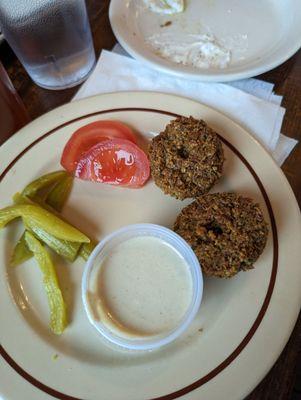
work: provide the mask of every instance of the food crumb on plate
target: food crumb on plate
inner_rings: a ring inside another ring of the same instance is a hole
[[[166,23],[160,24],[161,29],[162,28],[167,27],[171,25],[172,23],[173,22],[169,20],[169,21],[164,22]]]

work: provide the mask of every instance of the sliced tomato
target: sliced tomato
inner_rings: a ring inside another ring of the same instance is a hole
[[[117,121],[104,120],[93,122],[82,127],[75,131],[65,146],[61,159],[61,164],[68,172],[73,173],[76,168],[77,162],[85,152],[98,143],[103,140],[114,138],[126,139],[134,143],[136,143],[135,135],[131,129],[122,123]]]
[[[105,140],[99,143],[86,152],[82,158],[77,164],[75,172],[75,176],[81,179],[121,186],[138,187],[142,186],[147,180],[150,174],[150,168],[149,161],[145,153],[136,145],[128,140],[116,139]]]

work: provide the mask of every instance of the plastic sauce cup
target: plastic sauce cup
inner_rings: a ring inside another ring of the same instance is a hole
[[[189,245],[179,235],[167,228],[153,224],[134,224],[122,228],[105,237],[94,249],[87,262],[84,271],[82,281],[82,299],[86,313],[90,322],[102,337],[114,344],[123,348],[133,350],[150,350],[157,349],[172,342],[180,336],[188,327],[195,317],[199,309],[201,302],[203,290],[203,281],[201,269],[199,262],[195,254]],[[157,238],[169,245],[184,259],[189,270],[192,284],[192,293],[190,303],[182,319],[173,329],[166,332],[155,335],[136,337],[126,337],[107,326],[101,319],[95,318],[91,305],[91,300],[88,295],[91,291],[93,273],[99,272],[103,261],[106,256],[116,246],[130,239],[144,236]]]

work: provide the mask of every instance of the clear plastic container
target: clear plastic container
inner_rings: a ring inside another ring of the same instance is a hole
[[[203,279],[199,261],[190,247],[181,237],[174,232],[162,226],[151,224],[137,224],[124,227],[112,233],[102,240],[96,247],[87,261],[83,275],[82,282],[82,298],[85,310],[90,322],[102,336],[110,342],[121,347],[132,350],[153,350],[172,342],[182,334],[189,326],[198,312],[201,302],[203,290]],[[154,335],[129,338],[117,333],[111,329],[103,322],[99,318],[95,318],[92,301],[89,295],[92,291],[93,280],[93,276],[101,270],[102,263],[105,258],[112,250],[116,246],[132,238],[141,237],[141,236],[158,238],[173,248],[185,261],[189,269],[192,285],[192,292],[190,304],[178,325],[173,329],[158,335]]]

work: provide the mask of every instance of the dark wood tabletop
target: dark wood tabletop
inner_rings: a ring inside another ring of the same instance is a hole
[[[301,315],[298,320],[289,341],[275,365],[264,379],[245,400],[301,400],[301,378],[300,373],[301,365]],[[33,119],[56,107],[68,102],[79,88],[77,87],[61,91],[51,91],[40,88],[33,83],[7,44],[3,43],[0,49],[0,58],[26,107],[31,118]],[[259,78],[274,83],[276,94],[284,96],[282,104],[286,109],[282,132],[289,136],[301,141],[301,49],[297,54],[277,68],[260,76]],[[109,23],[108,12],[109,0],[86,0],[93,34],[96,53],[98,55],[102,49],[111,49],[116,42]],[[291,185],[300,206],[301,202],[301,147],[300,141],[284,164],[282,169]]]

